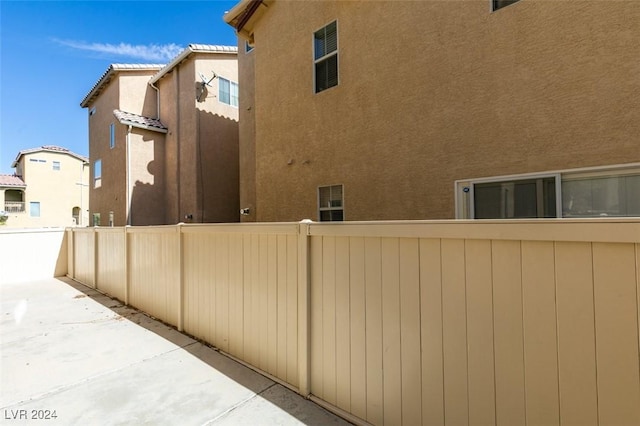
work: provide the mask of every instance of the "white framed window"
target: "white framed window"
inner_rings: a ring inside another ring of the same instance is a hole
[[[89,112],[89,116],[93,116],[95,114],[96,110],[96,109],[97,108],[93,107],[91,108],[90,108]]]
[[[111,123],[109,127],[110,131],[110,147],[112,150],[115,146],[115,124],[113,123]]]
[[[219,78],[219,98],[220,102],[236,107],[238,107],[239,98],[238,97],[238,84],[232,81],[223,78]]]
[[[572,169],[546,173],[517,175],[456,181],[456,218],[471,219],[549,218],[592,217],[619,217],[640,216],[640,163],[627,165],[621,165],[583,169]]]
[[[59,171],[61,168],[60,162],[58,161],[53,161],[53,164],[52,169],[55,171]]]
[[[330,186],[322,186],[318,188],[319,221],[344,221],[344,212],[343,185],[332,185]]]
[[[314,54],[314,82],[315,94],[338,85],[338,44],[337,21],[334,21],[318,31],[314,32],[313,48]]]
[[[40,202],[31,202],[29,203],[30,207],[30,216],[33,217],[41,217]]]
[[[93,168],[94,176],[94,188],[99,188],[101,185],[101,160],[96,160],[94,163],[94,170]]]
[[[92,217],[93,221],[93,226],[100,226],[100,213],[93,213]]]

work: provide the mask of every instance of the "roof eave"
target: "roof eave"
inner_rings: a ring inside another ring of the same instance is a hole
[[[268,8],[275,0],[241,0],[238,4],[231,9],[228,13],[223,16],[224,21],[231,26],[234,27],[238,36],[251,42],[253,42],[253,28]]]
[[[165,129],[156,127],[134,122],[129,120],[118,120],[121,124],[146,130],[153,131],[166,134],[168,131],[168,129]]]
[[[190,45],[182,51],[178,56],[160,70],[150,79],[149,84],[153,85],[156,83],[167,74],[173,71],[173,69],[190,56],[194,53],[199,53],[237,55],[237,52],[233,51],[226,52],[222,51],[217,52],[209,50],[204,50],[193,47],[193,45]]]

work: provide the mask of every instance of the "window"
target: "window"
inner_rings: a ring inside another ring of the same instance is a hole
[[[94,187],[97,188],[101,186],[101,160],[96,160],[94,163]]]
[[[93,106],[89,111],[89,116],[93,116],[95,114],[96,110],[95,106],[94,108]]]
[[[344,221],[343,200],[343,185],[334,185],[330,186],[319,187],[318,191],[319,215],[319,221]]]
[[[100,226],[100,213],[95,213],[91,216],[93,216],[93,226]]]
[[[465,180],[456,181],[456,218],[497,219],[524,218],[602,217],[621,217],[640,216],[640,162],[635,164],[579,169],[572,169],[535,175],[534,174]]]
[[[314,33],[314,64],[315,94],[338,85],[338,51],[337,28],[337,20]]]
[[[640,174],[634,175],[613,175],[578,177],[567,177],[562,183],[562,195],[563,217],[591,217],[614,216],[640,216]]]
[[[245,53],[247,53],[251,52],[254,48],[248,41],[245,41]]]
[[[238,84],[223,78],[219,78],[219,98],[220,102],[233,106],[238,107]]]
[[[30,202],[30,216],[33,217],[40,217],[40,202]]]
[[[60,169],[60,162],[58,161],[53,161],[53,167],[52,167],[54,171],[59,171]]]
[[[115,146],[115,125],[116,124],[112,123],[110,125],[110,147],[112,150]]]
[[[556,203],[556,177],[545,177],[544,178],[528,179],[482,183],[474,184],[474,218],[479,219],[542,218],[557,218]]]
[[[520,0],[491,0],[492,7],[492,11],[496,11],[502,8],[510,5]]]

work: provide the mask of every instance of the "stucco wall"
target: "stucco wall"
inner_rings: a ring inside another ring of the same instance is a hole
[[[454,183],[456,179],[634,162],[640,161],[638,146],[640,94],[638,43],[640,36],[640,3],[634,1],[606,2],[576,1],[555,2],[524,0],[491,14],[488,1],[422,2],[274,2],[255,27],[255,68],[256,166],[257,220],[266,221],[317,218],[317,186],[344,184],[346,220],[454,218]],[[339,85],[315,95],[313,88],[313,32],[336,19],[338,23]]]
[[[95,114],[88,115],[89,125],[89,154],[91,163],[90,176],[90,189],[91,225],[95,225],[92,214],[100,213],[100,226],[108,225],[110,211],[114,211],[114,225],[119,226],[126,225],[126,178],[124,170],[126,152],[125,148],[126,128],[120,125],[113,114],[113,109],[119,109],[120,89],[120,78],[114,78],[95,101],[89,106],[89,110],[95,107]],[[100,187],[96,187],[94,168],[96,160],[101,160],[102,168]],[[114,148],[110,149],[110,132],[109,127],[113,122],[116,132],[116,143]]]
[[[213,72],[232,81],[237,81],[237,66],[234,55],[200,53],[191,55],[157,83],[161,93],[160,108],[160,118],[168,128],[165,146],[166,192],[167,223],[190,222],[230,222],[238,220],[238,149],[237,108],[220,103],[218,99],[218,79],[213,80],[201,102],[196,101],[197,88],[201,81],[200,73],[209,79]]]
[[[134,128],[129,136],[129,149],[131,165],[131,173],[129,182],[131,195],[130,220],[131,225],[157,225],[165,223],[164,172],[164,134],[156,132]]]
[[[238,72],[240,84],[239,89],[239,118],[240,122],[239,129],[239,173],[241,177],[239,185],[240,208],[249,209],[249,215],[241,215],[241,221],[246,222],[255,221],[257,208],[256,201],[255,178],[256,168],[255,145],[255,75],[254,71],[255,63],[253,50],[249,52],[245,52],[245,43],[244,39],[239,39],[238,52]]]
[[[113,110],[117,109],[144,116],[155,117],[157,113],[155,91],[148,84],[150,77],[157,72],[153,70],[120,72],[88,108],[96,108],[95,114],[89,116],[89,132],[91,167],[91,213],[101,213],[100,226],[109,226],[109,213],[113,212],[115,226],[127,225],[127,153],[126,146],[128,126],[122,125],[113,114]],[[136,159],[136,153],[132,153],[131,171],[134,172],[129,185],[134,186],[138,177],[145,181],[149,173],[147,166],[149,162],[149,156],[145,154]],[[100,187],[96,187],[93,168],[97,159],[102,160],[102,175]],[[109,125],[115,124],[115,146],[111,149]],[[146,135],[141,139],[162,138],[162,134],[148,136],[154,132],[141,131]],[[153,224],[164,223],[153,216]]]

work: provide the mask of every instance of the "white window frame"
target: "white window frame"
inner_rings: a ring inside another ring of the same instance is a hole
[[[340,49],[339,44],[339,24],[337,19],[332,21],[313,31],[311,43],[313,44],[311,49],[313,61],[313,77],[312,86],[314,94],[318,94],[330,89],[336,87],[340,85],[340,75],[339,68],[340,70],[339,58],[338,54]],[[332,56],[337,56],[337,81],[335,86],[328,87],[322,90],[318,91],[316,85],[316,65],[320,62],[328,60]],[[316,59],[315,44],[315,34],[319,31],[324,29],[328,26],[335,22],[336,26],[336,50],[329,53],[325,53],[322,57]]]
[[[56,171],[60,171],[61,169],[61,165],[60,161],[53,161],[52,166],[52,170]]]
[[[342,211],[342,221],[346,221],[345,214],[345,201],[344,203],[345,198],[344,185],[342,184],[335,184],[331,185],[326,185],[318,186],[317,191],[318,218],[318,221],[322,221],[321,216],[323,211]],[[333,187],[341,186],[341,194],[342,194],[340,206],[338,207],[329,206],[323,207],[320,202],[321,200],[321,190],[328,187],[330,192]]]
[[[238,83],[228,79],[219,76],[218,98],[219,102],[233,107],[238,108],[239,104],[239,87]],[[225,102],[222,98],[222,83],[223,81],[229,84],[229,102]],[[235,88],[235,104],[233,103],[234,97],[234,86]]]
[[[29,213],[30,217],[41,217],[41,203],[38,201],[30,201],[29,204]],[[37,205],[37,215],[34,215],[32,207],[35,205]]]
[[[556,218],[563,219],[562,190],[562,183],[568,181],[579,179],[605,177],[611,176],[636,175],[640,170],[640,163],[629,163],[627,164],[618,164],[614,165],[560,170],[536,173],[530,173],[511,175],[496,176],[484,178],[478,178],[455,180],[454,185],[455,214],[456,219],[475,219],[474,203],[475,199],[474,189],[474,185],[481,183],[504,182],[542,178],[555,177],[556,203]]]

